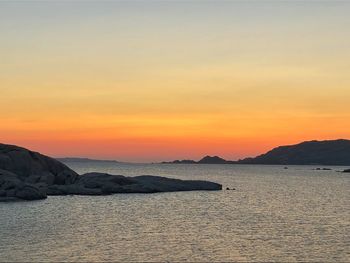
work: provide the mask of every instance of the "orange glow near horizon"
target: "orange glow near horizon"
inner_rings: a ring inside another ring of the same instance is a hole
[[[350,3],[240,3],[236,2],[200,3],[195,1],[179,3],[106,2],[102,3],[20,3],[0,2],[0,9],[2,41],[0,41],[0,142],[19,145],[56,157],[85,157],[139,162],[162,161],[178,159],[198,159],[205,155],[218,155],[231,160],[257,155],[280,145],[293,144],[308,140],[350,138],[350,77],[350,37],[348,33]]]
[[[21,145],[46,154],[57,157],[76,156],[105,159],[116,159],[122,161],[137,161],[141,162],[162,161],[177,159],[198,159],[205,155],[218,155],[231,160],[257,155],[279,145],[298,143],[304,140],[338,138],[346,138],[347,134],[340,131],[350,128],[341,123],[342,118],[336,119],[332,117],[285,117],[273,118],[266,116],[259,119],[233,118],[226,119],[215,116],[206,116],[204,120],[196,116],[189,118],[172,116],[170,119],[165,116],[149,119],[144,116],[133,118],[129,116],[124,119],[120,116],[116,117],[104,119],[80,118],[79,121],[61,120],[57,118],[44,122],[40,122],[41,126],[36,122],[29,122],[25,125],[21,124],[17,126],[13,123],[5,126],[12,127],[8,130],[4,129],[1,133],[4,142]],[[326,124],[333,128],[319,130]],[[314,134],[319,134],[315,139]]]

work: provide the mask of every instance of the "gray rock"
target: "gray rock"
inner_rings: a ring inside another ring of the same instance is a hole
[[[16,193],[17,189],[8,189],[10,190],[5,190],[6,192],[6,197],[11,197],[16,198]]]
[[[0,190],[6,191],[15,190],[15,189],[23,187],[24,184],[17,175],[11,172],[0,169]]]
[[[33,185],[24,185],[22,188],[16,191],[15,196],[20,199],[27,200],[35,200],[44,199],[47,197],[46,193],[46,189],[45,192],[42,188],[36,187]]]
[[[20,201],[22,200],[15,197],[11,197],[3,196],[5,197],[0,197],[0,202],[11,202],[16,201]]]
[[[196,181],[173,179],[156,176],[149,176],[127,177],[120,175],[114,175],[103,173],[89,173],[79,176],[75,184],[65,185],[52,185],[48,187],[47,195],[69,195],[73,194],[78,195],[105,195],[119,193],[148,193],[165,192],[182,191],[205,190],[221,190],[222,188],[221,184],[203,181]]]
[[[79,175],[65,165],[52,158],[43,155],[23,148],[11,145],[0,144],[0,188],[2,195],[7,197],[7,200],[17,199],[28,200],[33,200],[46,198],[47,185],[58,184],[73,184]]]
[[[164,177],[146,175],[148,176],[127,177],[120,175],[114,175],[103,173],[88,173],[78,177],[76,184],[84,186],[84,188],[96,189],[97,188],[102,190],[100,194],[123,193],[148,193],[163,192],[182,191],[205,190],[221,190],[223,187],[219,184],[205,181],[200,181],[172,179]]]
[[[15,174],[23,180],[23,181],[28,180],[28,182],[34,183],[40,180],[42,181],[46,181],[47,184],[69,184],[74,183],[78,175],[72,170],[65,165],[54,159],[46,156],[39,153],[28,150],[17,146],[2,144],[0,144],[0,169],[4,170],[9,171]]]
[[[91,173],[87,173],[80,176],[78,178],[76,182],[78,184],[83,185],[88,188],[97,188],[107,184],[127,185],[137,183],[131,178],[130,178],[120,175],[113,175],[105,173],[100,173],[95,172]]]
[[[206,181],[194,180],[187,180],[173,179],[164,177],[146,175],[134,177],[132,178],[145,188],[151,189],[156,192],[162,192],[183,191],[206,190],[222,190],[222,185],[215,183]]]
[[[51,185],[47,187],[47,195],[54,195],[52,196],[59,195],[68,195],[69,193],[66,186],[60,185]]]
[[[50,195],[101,195],[103,194],[101,189],[99,188],[87,188],[81,185],[76,184],[73,184],[69,185],[52,185],[48,187],[47,194]]]
[[[3,170],[0,170],[0,193],[1,201],[18,200],[16,199],[29,200],[33,200],[42,199],[46,198],[46,190],[44,186],[39,184],[37,185],[26,182],[21,180],[21,177],[11,172]]]
[[[54,159],[32,151],[19,147],[10,145],[0,144],[0,201],[25,200],[34,200],[43,199],[50,195],[105,195],[117,193],[146,193],[201,190],[221,190],[222,186],[216,183],[200,181],[172,179],[158,176],[148,176],[127,177],[120,175],[113,175],[105,173],[88,173],[80,176],[65,165]]]

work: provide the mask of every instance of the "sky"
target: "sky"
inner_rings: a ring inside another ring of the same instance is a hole
[[[0,142],[19,145],[54,157],[75,156],[137,162],[167,161],[177,159],[198,159],[205,155],[218,155],[231,160],[257,155],[279,145],[292,144],[307,140],[350,138],[350,2],[344,1],[145,1],[0,1]]]

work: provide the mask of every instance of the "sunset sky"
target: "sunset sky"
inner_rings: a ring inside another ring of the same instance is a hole
[[[238,2],[234,1],[128,1],[74,2],[62,1],[12,2],[0,1],[0,142],[19,145],[56,157],[73,156],[140,162],[159,161],[178,159],[198,159],[204,155],[217,155],[233,160],[248,156],[254,156],[276,146],[314,139],[350,138],[350,2],[322,1],[271,1],[267,2],[253,1]]]

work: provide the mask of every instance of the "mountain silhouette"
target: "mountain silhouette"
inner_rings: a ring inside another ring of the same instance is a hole
[[[266,153],[253,158],[247,158],[239,161],[236,163],[245,164],[270,164],[293,165],[350,165],[350,140],[338,139],[340,140],[312,141],[308,141],[293,145],[277,147]]]
[[[200,164],[226,164],[230,161],[228,161],[220,157],[216,156],[206,156],[204,157],[200,160],[197,162]]]
[[[280,146],[273,149],[264,154],[254,157],[247,158],[236,161],[232,161],[226,160],[218,156],[206,156],[198,161],[191,160],[187,160],[168,162],[166,163],[185,164],[264,164],[287,165],[350,165],[350,140],[342,139],[336,140],[314,141],[307,141],[294,145]]]

